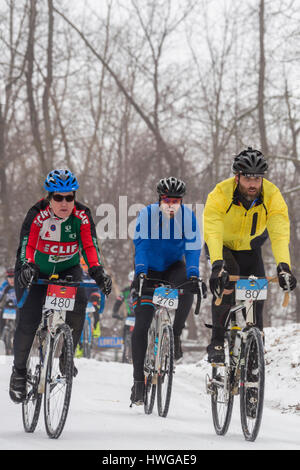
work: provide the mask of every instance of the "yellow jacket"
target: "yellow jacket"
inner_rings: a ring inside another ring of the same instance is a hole
[[[262,201],[247,211],[241,204],[233,200],[234,192],[237,187],[234,176],[219,183],[208,196],[204,210],[204,239],[207,244],[209,250],[211,262],[223,259],[223,245],[235,251],[245,250],[249,250],[261,245],[265,241],[268,233],[271,243],[272,249],[276,264],[283,262],[291,266],[289,250],[290,227],[287,206],[279,190],[274,184],[263,178]]]

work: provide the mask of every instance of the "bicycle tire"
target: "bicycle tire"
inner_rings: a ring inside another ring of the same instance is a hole
[[[265,371],[264,348],[260,330],[253,326],[248,333],[244,350],[244,364],[241,371],[240,404],[241,423],[245,439],[253,442],[257,437],[261,423],[263,411],[265,380]],[[256,385],[251,387],[251,384]]]
[[[41,408],[42,398],[42,394],[38,392],[38,388],[40,376],[41,366],[41,355],[39,349],[41,347],[40,342],[38,336],[36,336],[31,349],[27,362],[27,382],[26,387],[27,393],[26,400],[22,404],[22,416],[23,424],[25,432],[30,433],[34,432],[38,423]]]
[[[69,325],[63,324],[57,328],[55,336],[51,340],[49,357],[47,367],[45,388],[44,411],[45,426],[47,433],[50,438],[57,439],[61,434],[65,425],[68,413],[71,397],[73,377],[73,343],[71,331]],[[60,360],[62,354],[64,360]],[[60,391],[62,395],[60,398]]]
[[[173,330],[170,325],[167,325],[163,328],[161,340],[159,347],[160,361],[160,368],[158,373],[157,388],[157,400],[158,414],[162,417],[166,417],[168,413],[171,398],[173,378],[174,366],[174,341]]]
[[[154,329],[150,327],[148,334],[148,344],[144,363],[145,377],[144,405],[144,412],[148,415],[152,413],[155,401],[156,391],[156,384],[155,361],[155,354],[154,350],[155,346],[155,333]]]
[[[225,365],[223,366],[212,368],[212,386],[211,405],[214,428],[217,435],[225,435],[228,430],[232,415],[234,396],[231,392],[231,377],[230,354],[229,348],[230,342],[230,336],[228,333],[225,338],[225,342],[224,346],[225,352]],[[226,387],[226,391],[224,393],[224,383]]]

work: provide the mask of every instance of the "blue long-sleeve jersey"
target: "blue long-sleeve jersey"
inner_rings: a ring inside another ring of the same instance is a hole
[[[143,273],[147,274],[149,269],[156,271],[164,271],[174,263],[185,258],[186,264],[187,277],[194,276],[199,276],[199,262],[201,251],[201,238],[199,226],[195,214],[186,206],[183,204],[174,217],[170,219],[164,215],[159,206],[159,203],[154,203],[143,208],[138,215],[134,239],[135,251],[135,269],[136,275]]]

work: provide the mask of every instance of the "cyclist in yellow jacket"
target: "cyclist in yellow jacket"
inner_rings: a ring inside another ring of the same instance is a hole
[[[235,157],[232,167],[235,176],[220,182],[208,196],[204,211],[204,238],[207,246],[212,267],[212,271],[210,279],[210,288],[213,295],[212,310],[212,321],[213,325],[211,342],[207,349],[209,362],[224,363],[224,325],[230,308],[234,303],[234,285],[228,282],[228,274],[238,274],[245,276],[252,274],[259,277],[265,276],[264,267],[261,250],[262,245],[269,236],[273,253],[277,266],[280,288],[293,290],[296,286],[297,281],[291,270],[291,264],[289,250],[290,227],[287,206],[278,188],[264,177],[269,165],[261,152],[249,147]],[[256,324],[263,331],[263,321],[262,317],[263,301],[258,301],[256,311]],[[215,305],[216,295],[225,287],[222,303],[219,307]],[[289,274],[289,287],[286,283],[285,273]]]

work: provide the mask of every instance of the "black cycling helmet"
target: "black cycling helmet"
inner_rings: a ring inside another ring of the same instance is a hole
[[[164,178],[159,181],[157,185],[157,191],[160,197],[161,196],[178,197],[182,197],[184,196],[186,191],[186,187],[185,183],[181,180],[176,178],[177,177],[167,177],[169,178]]]
[[[256,150],[249,147],[243,151],[235,157],[232,166],[232,170],[234,174],[253,175],[263,175],[267,172],[268,168],[268,164],[263,155],[260,151]]]

